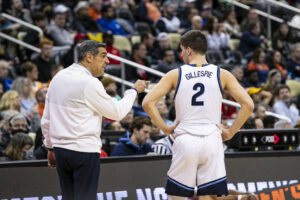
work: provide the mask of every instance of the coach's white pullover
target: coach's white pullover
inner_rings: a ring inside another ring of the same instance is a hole
[[[100,139],[102,122],[102,116],[116,120],[120,120],[128,113],[132,106],[137,95],[137,92],[133,89],[127,90],[122,100],[118,101],[107,94],[101,82],[92,76],[89,70],[82,66],[77,64],[74,64],[56,74],[50,84],[46,98],[46,103],[41,124],[44,137],[44,145],[48,148],[58,147],[81,152],[100,152],[102,144]]]

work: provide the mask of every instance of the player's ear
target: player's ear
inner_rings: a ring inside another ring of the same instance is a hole
[[[187,55],[190,56],[192,52],[192,49],[189,47],[186,48],[187,52]]]

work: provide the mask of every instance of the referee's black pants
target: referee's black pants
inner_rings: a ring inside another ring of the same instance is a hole
[[[54,148],[54,151],[56,159],[56,168],[59,176],[60,186],[62,194],[62,200],[96,200],[97,196],[98,181],[99,177],[100,169],[100,157],[99,153],[86,153],[73,151],[61,148]]]

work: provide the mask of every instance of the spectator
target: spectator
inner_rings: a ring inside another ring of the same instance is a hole
[[[36,101],[34,97],[34,94],[32,88],[32,84],[30,80],[26,78],[20,77],[16,79],[15,79],[12,85],[12,90],[13,90],[17,91],[21,99],[21,113],[25,115],[23,116],[27,116],[30,114],[32,114],[35,104],[36,106]]]
[[[10,69],[9,63],[5,60],[0,60],[0,82],[2,82],[5,87],[2,89],[5,91],[9,90],[11,85],[13,81],[12,79],[8,78],[9,72],[9,67]]]
[[[50,72],[51,68],[51,67],[54,63],[54,59],[52,57],[51,59],[52,52],[53,42],[47,39],[43,39],[40,44],[41,52],[39,56],[32,61],[33,63],[37,65],[39,74],[38,80],[43,83],[47,83],[50,80],[51,76]]]
[[[162,51],[162,56],[163,60],[158,65],[158,70],[164,73],[166,73],[173,69],[175,69],[179,67],[179,64],[175,63],[175,58],[174,51],[171,49],[167,49]]]
[[[237,115],[237,108],[234,106],[223,103],[222,102],[222,106],[221,108],[222,112],[222,116],[226,117],[228,119],[235,119]],[[231,96],[230,95],[227,91],[224,91],[223,96],[223,98],[231,101],[235,101],[233,97]]]
[[[129,130],[130,129],[130,125],[133,121],[134,115],[133,109],[132,108],[129,112],[120,122],[122,126],[125,130]],[[128,136],[129,138],[129,135]]]
[[[107,94],[108,94],[112,97],[117,99],[118,101],[122,99],[121,98],[118,94],[117,91],[117,87],[116,83],[112,78],[108,77],[103,77],[101,80],[102,83],[105,90],[106,90]]]
[[[249,63],[248,64],[248,70],[256,70],[258,73],[259,77],[259,81],[262,83],[266,82],[267,78],[267,75],[269,71],[269,67],[264,63],[265,58],[265,54],[263,50],[261,49],[256,49],[253,53],[251,62]]]
[[[201,14],[200,15],[202,18],[203,23],[202,24],[203,27],[206,26],[206,23],[208,19],[212,17],[212,7],[208,6],[203,6],[200,11],[201,11]]]
[[[32,17],[33,25],[38,26],[41,30],[42,28],[43,36],[44,37],[48,37],[46,38],[51,39],[47,32],[47,28],[48,22],[45,14],[44,13],[40,11],[37,11],[32,13]],[[33,45],[37,47],[39,47],[41,37],[39,33],[36,30],[32,29],[28,29],[24,38],[24,41]]]
[[[199,16],[199,12],[196,8],[192,7],[188,8],[189,7],[184,7],[186,8],[188,13],[187,14],[187,19],[186,17],[180,18],[181,22],[181,28],[185,29],[184,30],[184,32],[186,32],[190,30],[192,30],[192,21],[195,16]],[[201,19],[201,28],[202,26],[202,17]],[[187,3],[188,3],[187,0],[184,1]],[[192,1],[191,3],[193,3]]]
[[[273,110],[275,113],[283,115],[291,119],[291,123],[294,127],[295,126],[297,118],[299,118],[299,111],[296,106],[296,105],[291,102],[291,98],[290,89],[288,86],[284,85],[278,87],[277,91],[276,95],[277,93],[278,102],[277,100],[273,106]]]
[[[283,56],[286,60],[289,56],[290,50],[290,45],[295,42],[296,39],[295,38],[292,33],[292,32],[287,23],[281,23],[279,27],[274,34],[272,41],[273,48],[279,51]]]
[[[145,155],[151,152],[153,152],[153,150],[150,145],[146,142],[147,138],[149,138],[152,130],[152,124],[150,119],[145,117],[137,116],[139,117],[135,117],[131,125],[131,134],[130,138],[121,138],[119,143],[115,146],[113,151],[112,156],[121,156],[140,155]]]
[[[14,90],[10,90],[10,91],[5,92],[1,98],[0,103],[0,112],[7,110],[15,110],[19,112],[20,112],[21,100],[18,93]]]
[[[231,72],[241,85],[243,85],[244,72],[241,66],[234,66],[232,70],[231,71]]]
[[[283,65],[280,51],[276,50],[275,50],[271,52],[269,56],[269,61],[268,65],[270,69],[277,69],[281,72],[282,76],[282,78],[284,81],[287,77],[288,73],[285,66]]]
[[[76,14],[76,16],[74,20],[74,28],[78,33],[82,33],[87,34],[85,33],[90,32],[94,33],[97,32],[101,32],[101,30],[99,26],[94,19],[92,19],[89,15],[89,6],[88,2],[84,1],[79,1],[76,6],[74,10]]]
[[[162,60],[162,56],[161,58],[162,52],[163,50],[171,48],[170,47],[170,42],[169,35],[167,33],[163,32],[161,33],[159,33],[158,37],[157,35],[158,46],[155,50],[155,57],[160,60]]]
[[[246,88],[251,87],[257,87],[257,88],[261,86],[261,85],[259,81],[259,76],[257,70],[246,70],[245,73],[245,78],[243,86]]]
[[[300,44],[297,44],[292,48],[290,60],[289,58],[287,62],[288,76],[291,77],[293,79],[300,81]]]
[[[175,15],[176,4],[172,3],[172,2],[168,0],[163,3],[163,16],[157,21],[156,26],[159,32],[168,32],[166,33],[178,32],[178,31],[180,27],[180,21]]]
[[[125,130],[122,126],[119,121],[114,121],[107,123],[105,127],[104,128],[105,130],[118,131],[125,131]]]
[[[226,14],[225,12],[224,19],[224,24],[225,28],[229,34],[230,34],[231,38],[238,38],[238,40],[241,36],[242,35],[239,24],[236,18],[236,14],[234,9],[230,9]]]
[[[21,67],[22,74],[28,79],[30,80],[32,87],[33,94],[35,95],[35,94],[38,90],[44,86],[42,82],[37,81],[38,79],[39,74],[38,70],[37,65],[29,61],[28,61],[24,63],[23,63]]]
[[[5,151],[5,156],[0,158],[0,161],[8,161],[25,160],[29,160],[34,159],[33,153],[31,151],[29,152],[33,145],[33,141],[31,137],[28,135],[21,132],[14,135],[14,136],[11,140]]]
[[[248,93],[251,97],[254,103],[254,104],[258,104],[263,103],[266,105],[270,105],[269,104],[272,98],[272,94],[269,92],[262,90],[262,88],[259,88],[251,87],[248,89]]]
[[[90,5],[89,11],[89,15],[93,20],[97,21],[100,18],[102,17],[101,11],[102,5],[102,0],[91,0],[89,1]]]
[[[170,43],[170,39],[168,34],[164,32],[163,33],[159,33],[158,37],[157,35],[158,46],[159,47],[155,48],[155,56],[158,60],[162,60],[162,52],[167,49],[170,49],[171,48]],[[176,51],[174,49],[174,54],[177,61],[179,61],[178,55]]]
[[[145,44],[147,51],[147,55],[148,59],[151,59],[151,63],[156,64],[157,64],[157,60],[154,50],[153,45],[154,43],[154,39],[152,33],[148,32],[145,32],[141,33],[141,43]]]
[[[255,49],[260,48],[260,47],[263,42],[267,42],[267,40],[263,37],[265,36],[260,35],[261,30],[259,24],[257,23],[251,23],[249,26],[249,27],[248,31],[244,31],[241,36],[240,41],[239,49],[243,54],[246,58],[250,58],[252,55],[252,53]]]
[[[271,92],[274,97],[276,93],[276,91],[275,93],[277,87],[281,84],[282,80],[282,76],[281,72],[277,69],[273,69],[269,71],[267,80],[265,84],[263,84],[263,90]]]
[[[47,88],[49,88],[50,83],[54,76],[60,71],[64,69],[65,68],[61,65],[57,64],[53,64],[50,69],[50,72],[51,78],[48,82],[47,84]]]
[[[87,35],[85,34],[79,33],[77,34],[76,34],[74,38],[74,42],[72,46],[65,55],[63,55],[60,61],[60,65],[61,64],[64,66],[69,66],[74,63],[75,59],[74,58],[74,52],[77,45],[88,39],[89,39]]]
[[[163,100],[161,100],[157,102],[156,106],[159,112],[159,113],[165,122],[168,126],[172,126],[174,123],[174,122],[168,119],[168,116],[169,112],[168,108],[166,104]]]
[[[128,35],[124,30],[120,24],[115,20],[115,12],[114,8],[110,5],[104,5],[102,8],[102,13],[103,17],[97,20],[98,26],[99,24],[103,31],[110,31],[114,34],[112,35],[119,35],[128,36]]]
[[[37,11],[39,12],[35,12],[32,14],[33,24],[41,29],[43,33],[43,37],[48,39],[51,40],[51,36],[48,34],[47,29],[47,24],[48,24],[46,16],[44,13]],[[23,40],[27,43],[32,45],[36,47],[39,47],[41,38],[40,33],[33,29],[28,29],[25,36]],[[32,52],[31,50],[27,50],[27,55],[29,58]]]
[[[67,8],[63,8],[62,5],[59,9],[55,9],[54,18],[54,23],[51,25],[50,26],[48,30],[50,35],[54,42],[54,45],[57,46],[70,46],[73,44],[73,40],[69,32],[65,29],[67,14],[66,12],[68,11]]]
[[[147,50],[145,45],[141,43],[135,43],[132,47],[132,61],[145,66],[150,67],[151,63],[150,62],[147,58]],[[140,68],[136,69],[132,67],[126,67],[126,80],[137,80],[135,79],[149,80],[151,75],[147,73],[146,72],[145,70],[141,69]]]
[[[193,17],[191,23],[191,30],[202,30],[203,27],[202,26],[203,21],[202,23],[202,17],[198,15],[197,15]]]
[[[161,17],[161,13],[159,9],[153,4],[153,1],[146,0],[142,0],[144,1],[141,1],[138,7],[138,14],[140,19],[145,22],[151,25],[154,25]]]
[[[256,11],[254,8],[251,8],[248,12],[247,18],[244,18],[242,22],[241,23],[241,31],[244,32],[248,30],[252,31],[250,27],[252,23],[254,23],[258,25],[259,27],[259,29],[262,33],[263,34],[265,33],[264,29],[264,25],[262,24]]]
[[[157,153],[159,155],[165,155],[172,154],[172,146],[174,142],[174,138],[173,135],[168,135],[163,138],[156,141],[152,146],[153,149],[155,153]]]
[[[25,8],[24,9],[24,5],[22,0],[11,0],[11,13],[10,13],[12,16],[25,21],[30,23],[32,22],[30,14],[30,10]]]
[[[153,145],[155,141],[159,139],[160,131],[160,130],[153,122],[152,120],[152,130],[150,134],[150,136],[147,140],[146,143],[150,144],[151,146]]]
[[[106,49],[108,53],[121,57],[121,52],[117,49],[113,47],[114,40],[113,35],[111,31],[106,31],[105,33],[104,31],[102,38],[103,36],[103,42],[106,43]],[[110,64],[118,65],[121,66],[121,62],[110,58],[110,60],[109,58]]]
[[[204,28],[208,33],[207,37],[208,47],[209,50],[229,50],[230,48],[230,36],[227,32],[225,28],[224,24],[219,24],[218,20],[219,19],[213,16],[210,19],[209,17]]]
[[[3,149],[5,149],[15,134],[22,132],[23,133],[28,134],[29,130],[28,128],[28,124],[26,119],[22,114],[18,113],[19,114],[13,115],[10,119],[9,117],[8,122],[9,126],[8,131],[3,132],[2,139],[3,140],[1,145]]]
[[[261,103],[257,104],[256,104],[253,112],[254,112],[255,117],[257,117],[263,119],[266,115],[266,108],[267,106],[265,104]]]
[[[15,110],[8,110],[1,112],[2,120],[2,124],[0,128],[1,134],[0,132],[1,137],[0,146],[0,156],[3,155],[4,151],[8,144],[10,139],[10,135],[9,133],[10,129],[10,125],[9,122],[12,117],[18,114],[19,114],[19,112]]]
[[[45,104],[46,96],[48,88],[46,87],[42,87],[44,88],[40,88],[36,93],[35,98],[36,96],[36,101],[38,105],[38,112],[41,118],[43,115],[44,108]]]

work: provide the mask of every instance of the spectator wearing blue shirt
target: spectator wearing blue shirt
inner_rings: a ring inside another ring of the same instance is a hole
[[[250,58],[252,55],[252,53],[255,49],[260,48],[261,44],[266,40],[262,34],[260,37],[260,32],[261,32],[259,24],[254,22],[249,25],[249,31],[247,31],[243,32],[242,36],[241,36],[239,49],[243,54],[245,57]]]
[[[128,35],[124,30],[120,24],[115,20],[115,12],[114,8],[110,5],[106,5],[102,8],[101,12],[102,10],[103,17],[97,20],[97,22],[101,27],[103,31],[107,31],[110,30],[113,34],[114,35],[119,35],[128,36]]]
[[[130,138],[121,138],[119,142],[114,148],[112,155],[113,156],[126,156],[141,155],[152,154],[149,152],[153,152],[153,150],[149,144],[145,142],[150,136],[150,134],[152,130],[152,124],[150,119],[145,117],[140,116],[136,117],[135,117],[131,125],[130,131],[132,132]]]
[[[278,100],[274,103],[273,107],[273,111],[277,114],[283,115],[291,119],[291,123],[294,127],[296,124],[297,119],[300,117],[299,112],[299,111],[294,103],[292,103],[291,98],[291,94],[290,89],[287,85],[283,85],[279,87],[278,88],[276,94],[277,94],[277,98]]]

